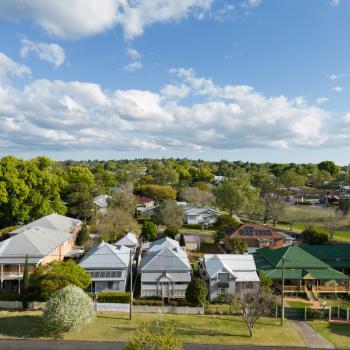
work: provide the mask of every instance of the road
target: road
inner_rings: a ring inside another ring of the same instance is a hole
[[[25,339],[21,340],[0,340],[0,349],[3,350],[125,350],[125,343],[115,342],[81,341],[62,341],[58,340],[54,341],[48,340],[29,340]],[[275,346],[268,347],[264,346],[222,345],[215,345],[211,344],[207,345],[197,344],[187,344],[183,347],[187,350],[275,350],[310,350],[310,348],[284,347],[273,347]]]

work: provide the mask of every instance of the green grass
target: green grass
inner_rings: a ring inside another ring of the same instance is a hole
[[[333,300],[325,299],[326,302],[328,306],[336,307],[339,306],[346,309],[349,308],[350,310],[350,301],[346,300],[340,300],[342,299],[337,300]]]
[[[350,348],[350,323],[332,323],[321,321],[313,321],[308,323],[320,334],[337,348]]]
[[[311,307],[312,305],[311,303],[300,301],[290,301],[288,300],[287,302],[290,307],[293,308],[300,308],[304,309],[306,307]]]
[[[0,230],[0,235],[8,234],[9,232],[13,231],[21,226],[22,225],[15,225],[13,226],[9,226],[4,228]]]
[[[183,227],[179,229],[179,233],[182,234],[189,234],[206,235],[210,235],[212,236],[215,232],[215,230],[207,230],[195,229],[185,228]]]
[[[283,327],[279,326],[279,319],[267,318],[259,320],[254,327],[254,336],[249,338],[247,329],[241,318],[233,316],[168,315],[148,314],[134,314],[132,322],[128,320],[128,316],[124,313],[118,313],[106,312],[104,313],[99,313],[97,319],[91,324],[86,326],[79,333],[64,334],[62,339],[83,340],[128,341],[134,333],[135,328],[139,326],[142,322],[150,321],[156,319],[171,322],[184,343],[225,344],[239,344],[287,346],[305,346],[303,341],[293,327],[289,326],[288,320]],[[40,319],[40,312],[0,312],[0,338],[45,338],[42,331]]]

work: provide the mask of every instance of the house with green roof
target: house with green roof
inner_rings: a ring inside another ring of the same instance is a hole
[[[331,267],[348,275],[350,275],[350,244],[342,243],[336,243],[338,244],[322,245],[305,245],[299,246],[304,250],[317,258],[331,266]]]
[[[314,256],[298,246],[289,246],[284,248],[274,249],[264,248],[257,250],[254,256],[255,261],[258,271],[270,277],[273,281],[275,288],[282,290],[282,279],[284,274],[284,293],[312,293],[316,296],[320,293],[350,293],[349,277],[333,268],[328,264]]]

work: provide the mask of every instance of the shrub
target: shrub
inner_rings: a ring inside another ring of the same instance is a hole
[[[165,322],[153,321],[154,322],[145,323],[137,329],[135,335],[129,342],[127,346],[127,350],[141,350],[145,349],[160,350],[182,350],[183,348],[181,341],[177,336],[173,327],[171,324]]]
[[[206,299],[208,292],[207,286],[203,280],[199,278],[194,278],[189,284],[187,287],[185,294],[186,295],[186,299],[192,307],[193,306],[204,306],[206,303]]]
[[[89,232],[88,228],[86,224],[83,224],[77,236],[76,243],[79,247],[80,246],[87,242],[90,238]]]
[[[179,229],[176,227],[171,226],[167,228],[163,231],[164,236],[169,237],[173,239],[175,239],[176,235],[179,233]]]
[[[307,319],[314,320],[320,320],[324,318],[324,312],[321,310],[307,308],[307,309],[306,313]]]
[[[312,228],[306,228],[302,233],[302,238],[303,242],[313,245],[325,244],[328,242],[329,238],[329,234],[325,232],[317,231],[316,229]]]
[[[193,229],[202,230],[203,228],[201,224],[183,224],[182,227],[184,228]]]
[[[141,299],[137,300],[133,300],[133,305],[139,305],[156,306],[161,306],[163,305],[163,301],[162,300],[152,299]]]
[[[58,335],[67,332],[72,332],[80,330],[84,325],[94,320],[95,316],[94,306],[90,297],[80,288],[73,285],[69,285],[56,292],[53,297],[48,300],[43,315],[43,321],[50,333]]]
[[[103,293],[99,293],[97,296],[97,301],[100,303],[129,303],[130,299],[130,293],[128,292],[105,292]]]
[[[157,235],[157,227],[153,222],[149,221],[144,221],[141,234],[144,239],[144,240],[149,241],[156,239]]]

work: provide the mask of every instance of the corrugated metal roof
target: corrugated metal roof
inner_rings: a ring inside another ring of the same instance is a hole
[[[161,250],[166,247],[171,248],[169,249],[176,248],[180,248],[181,250],[179,243],[175,240],[172,239],[168,237],[164,237],[164,238],[159,239],[150,243],[147,248],[147,253],[155,253]]]
[[[128,233],[117,241],[115,243],[116,246],[137,246],[138,244],[138,240],[137,235],[133,232],[128,232]]]
[[[82,260],[81,260],[79,265],[85,269],[94,269],[115,268],[119,268],[123,269],[128,268],[130,260],[130,249],[124,246],[117,247],[111,244],[105,242],[101,242],[89,250]]]
[[[191,273],[189,272],[159,272],[153,273],[144,272],[141,276],[141,282],[158,282],[162,281],[162,278],[166,277],[169,281],[174,282],[190,282],[191,280]]]

